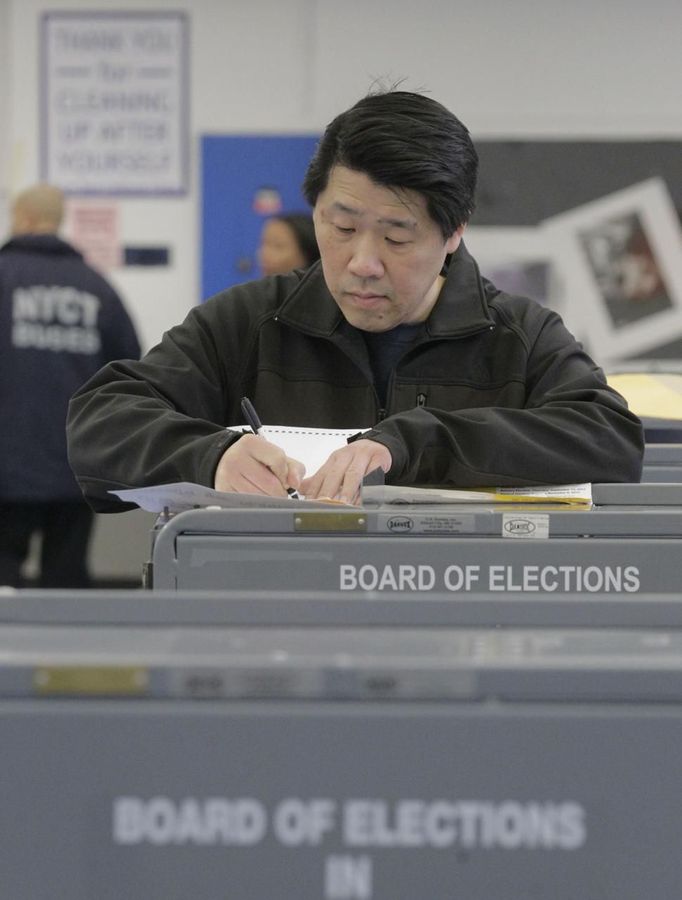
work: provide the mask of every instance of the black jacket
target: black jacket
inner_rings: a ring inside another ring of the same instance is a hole
[[[83,499],[67,461],[65,427],[68,402],[73,392],[110,360],[124,357],[139,358],[140,349],[133,325],[117,294],[104,278],[84,262],[80,253],[55,235],[28,235],[14,238],[0,247],[0,444],[0,501],[25,502],[75,501]]]
[[[415,344],[399,361],[389,383],[387,408],[380,411],[362,333],[347,325],[326,287],[320,266],[233,287],[192,310],[141,362],[112,363],[85,385],[71,401],[69,420],[70,459],[84,492],[96,509],[117,509],[107,489],[189,480],[211,486],[220,455],[239,434],[224,427],[241,422],[240,397],[248,394],[266,424],[368,429],[366,436],[387,445],[394,459],[388,482],[469,486],[640,480],[643,445],[641,424],[553,312],[528,299],[504,294],[480,278],[477,266],[462,245],[452,259],[439,299]]]

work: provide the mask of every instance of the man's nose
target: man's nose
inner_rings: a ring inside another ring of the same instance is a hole
[[[353,252],[349,264],[349,269],[351,273],[360,278],[374,278],[381,277],[384,273],[384,267],[375,241],[369,236],[363,236],[358,238],[353,248]]]

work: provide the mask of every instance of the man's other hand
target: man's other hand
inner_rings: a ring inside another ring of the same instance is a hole
[[[386,473],[392,465],[392,456],[387,447],[375,441],[362,438],[333,452],[316,473],[302,480],[300,489],[302,494],[308,499],[326,498],[339,500],[348,503],[359,503],[361,482],[366,474],[380,467]]]

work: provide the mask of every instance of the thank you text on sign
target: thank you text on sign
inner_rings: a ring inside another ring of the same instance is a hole
[[[43,127],[42,160],[43,178],[71,192],[117,194],[180,193],[186,190],[187,153],[186,20],[183,13],[55,13],[43,15]]]

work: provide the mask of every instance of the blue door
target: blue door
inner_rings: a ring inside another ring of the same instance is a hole
[[[301,184],[319,138],[315,135],[255,136],[210,135],[202,137],[202,300],[234,284],[260,277],[256,254],[264,219],[275,212],[310,212],[301,192]]]

